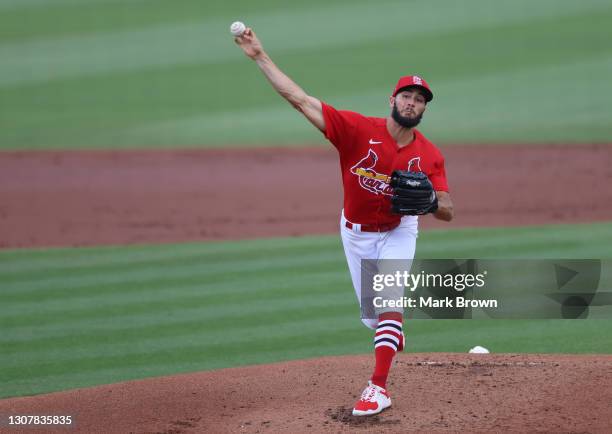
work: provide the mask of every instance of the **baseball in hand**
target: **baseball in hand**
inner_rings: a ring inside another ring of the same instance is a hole
[[[246,27],[244,23],[240,21],[235,21],[237,22],[232,23],[230,27],[230,31],[233,36],[238,37],[242,35],[245,31]]]

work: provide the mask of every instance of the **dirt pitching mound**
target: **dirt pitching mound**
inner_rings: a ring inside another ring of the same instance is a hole
[[[352,404],[357,400],[370,373],[372,355],[321,358],[150,379],[29,397],[0,400],[0,415],[73,415],[75,425],[70,428],[54,429],[44,428],[44,432],[202,433],[351,432],[540,432],[609,433],[612,425],[612,356],[528,355],[474,355],[440,354],[400,354],[396,359],[389,388],[394,406],[377,416],[360,419],[351,415]]]
[[[337,152],[331,146],[295,149],[276,148],[260,149],[205,150],[25,152],[0,152],[0,248],[178,242],[337,233],[342,202],[342,188]],[[572,223],[609,220],[612,213],[612,145],[556,145],[520,146],[451,146],[443,148],[456,217],[450,225],[428,216],[421,218],[421,228],[443,227],[447,228]]]

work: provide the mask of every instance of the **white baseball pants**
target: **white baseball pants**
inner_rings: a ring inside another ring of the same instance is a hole
[[[346,227],[346,220],[343,211],[340,222],[340,231],[344,249],[352,281],[357,298],[361,308],[361,260],[365,259],[382,260],[380,259],[412,260],[415,254],[416,242],[418,235],[418,216],[404,216],[399,226],[389,232],[361,232],[359,225],[353,222],[353,230]],[[376,329],[378,319],[362,319],[363,323],[370,329]],[[400,309],[389,309],[386,311],[403,311]]]

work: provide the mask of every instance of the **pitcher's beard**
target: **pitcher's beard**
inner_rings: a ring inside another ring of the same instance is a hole
[[[392,112],[392,117],[397,123],[403,127],[408,128],[412,128],[417,126],[420,122],[422,118],[423,113],[417,116],[413,117],[402,116],[397,109],[396,103],[394,104]]]

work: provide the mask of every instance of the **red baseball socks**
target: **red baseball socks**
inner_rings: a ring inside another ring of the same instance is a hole
[[[376,359],[374,372],[371,378],[372,383],[386,389],[386,383],[392,361],[397,351],[403,351],[404,339],[402,329],[402,320],[381,319],[378,324],[374,338],[375,358]]]

